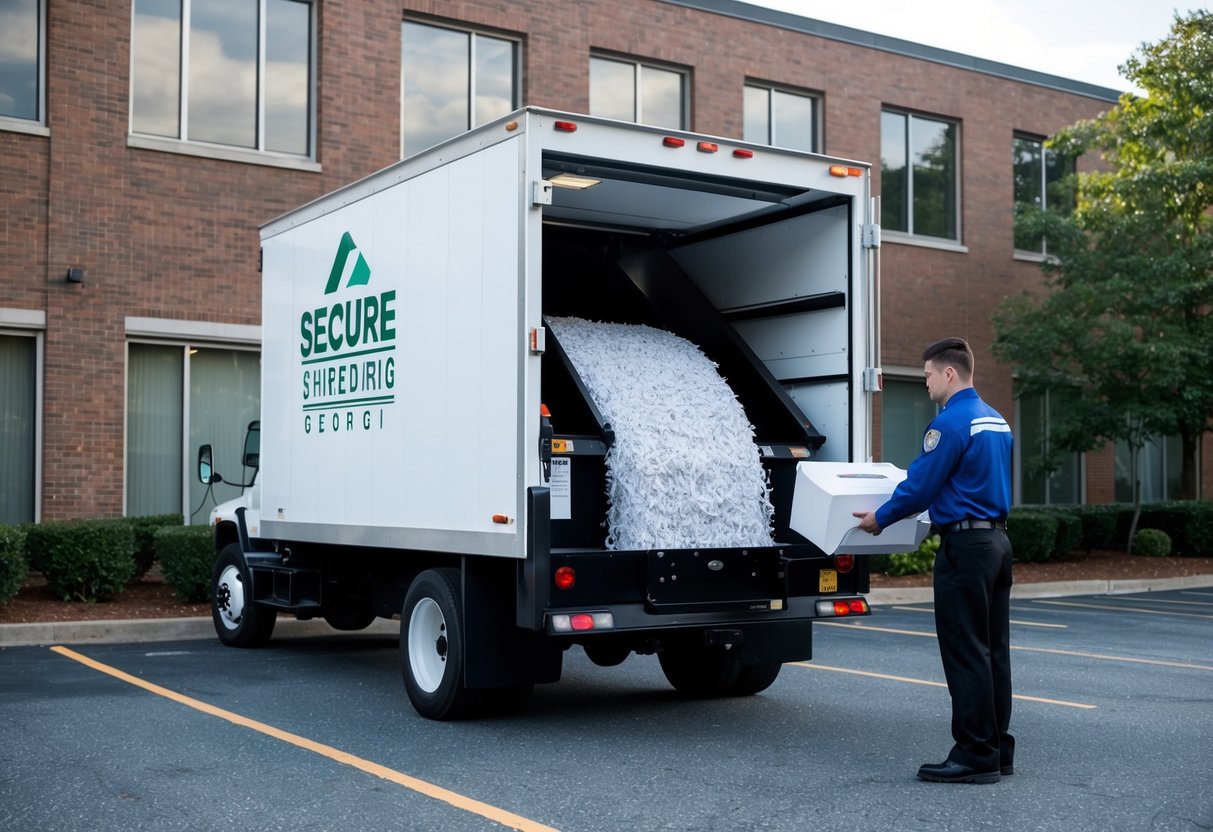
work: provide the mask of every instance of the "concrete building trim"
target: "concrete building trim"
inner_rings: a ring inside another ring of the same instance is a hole
[[[320,163],[304,158],[277,154],[265,151],[246,150],[238,148],[131,134],[127,138],[127,145],[133,148],[194,156],[216,160],[275,167],[308,172],[321,173],[322,167]]]
[[[220,344],[260,346],[261,340],[261,326],[133,316],[126,316],[125,329],[127,338],[167,339],[179,342],[184,341]]]
[[[781,28],[832,40],[991,75],[1004,79],[1018,81],[1063,92],[1115,103],[1122,92],[1113,89],[926,45],[733,0],[659,0],[662,2]]]
[[[46,329],[46,310],[23,309],[0,307],[0,329],[6,328],[23,329]]]
[[[30,135],[50,137],[50,129],[44,125],[38,122],[30,120],[6,117],[0,117],[0,131],[5,131],[30,134]]]

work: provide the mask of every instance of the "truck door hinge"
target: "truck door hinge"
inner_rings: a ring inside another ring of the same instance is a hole
[[[863,392],[882,392],[883,383],[882,372],[880,368],[874,368],[870,367],[863,370]]]
[[[552,205],[552,198],[553,184],[547,180],[540,179],[533,182],[532,205],[537,206]]]
[[[881,228],[879,224],[866,224],[862,226],[862,245],[866,248],[879,248],[881,245]]]

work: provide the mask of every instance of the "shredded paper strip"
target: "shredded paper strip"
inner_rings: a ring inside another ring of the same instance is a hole
[[[769,497],[769,482],[754,441],[754,431],[734,393],[712,363],[694,344],[673,334],[646,326],[591,322],[576,318],[555,318],[548,321],[600,411],[615,431],[615,441],[606,458],[608,501],[607,548],[622,550],[665,548],[715,548],[771,545],[772,506]]]

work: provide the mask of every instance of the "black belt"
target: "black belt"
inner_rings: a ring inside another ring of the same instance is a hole
[[[939,527],[941,532],[946,533],[950,533],[967,530],[982,529],[1007,529],[1007,524],[1005,520],[979,520],[967,519],[958,522],[944,525]]]

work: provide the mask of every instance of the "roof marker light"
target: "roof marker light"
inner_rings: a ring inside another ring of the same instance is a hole
[[[841,165],[831,165],[829,168],[829,175],[836,177],[846,177],[848,174],[848,167]]]
[[[682,148],[685,144],[685,140],[675,137],[663,137],[663,145],[667,147],[676,148]]]
[[[754,152],[748,149],[737,148],[732,151],[733,157],[746,159],[753,158]]]
[[[575,132],[577,129],[577,124],[573,122],[558,120],[554,122],[554,129],[564,132]]]
[[[711,142],[701,141],[697,143],[697,150],[706,153],[716,153],[719,149],[718,144]]]

